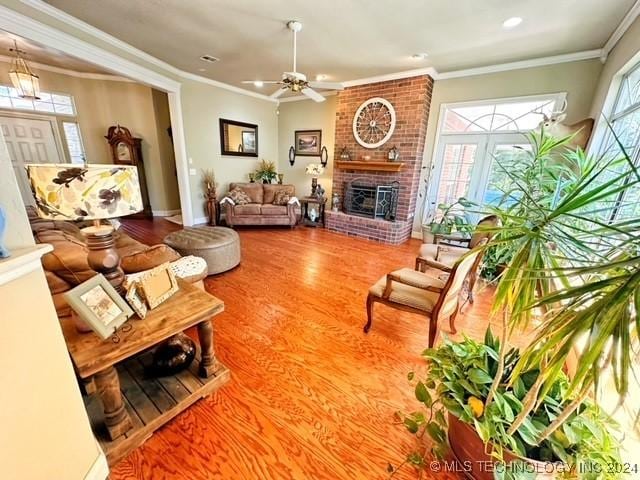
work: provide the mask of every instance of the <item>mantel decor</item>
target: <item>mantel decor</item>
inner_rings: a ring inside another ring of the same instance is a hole
[[[135,166],[138,172],[138,177],[142,199],[143,207],[142,211],[133,215],[133,217],[152,218],[152,211],[149,198],[144,164],[142,154],[142,139],[133,136],[129,129],[120,125],[109,127],[107,135],[105,136],[110,148],[113,163],[117,165],[128,165]]]
[[[350,170],[365,171],[394,172],[398,172],[403,168],[404,164],[403,162],[391,162],[383,161],[385,162],[373,161],[336,161],[336,167],[340,169]]]

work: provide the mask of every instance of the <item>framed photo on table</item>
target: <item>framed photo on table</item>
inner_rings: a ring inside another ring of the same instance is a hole
[[[294,134],[295,156],[321,156],[322,140],[322,130],[296,130]]]
[[[171,268],[169,263],[165,263],[144,273],[144,274],[137,278],[137,282],[147,303],[149,308],[153,309],[172,296],[179,288],[176,277]]]
[[[145,299],[144,295],[138,281],[135,281],[128,286],[126,295],[125,297],[128,303],[138,316],[140,319],[144,319],[147,313],[148,309]]]
[[[129,306],[102,274],[98,274],[90,279],[64,294],[65,299],[78,316],[85,322],[103,339],[107,339],[116,332],[118,328],[128,320],[134,313]]]

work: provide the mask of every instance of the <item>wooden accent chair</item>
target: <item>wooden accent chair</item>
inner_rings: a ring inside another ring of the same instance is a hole
[[[465,280],[471,269],[477,268],[483,247],[488,239],[483,239],[476,249],[469,251],[467,255],[461,257],[454,263],[446,280],[442,280],[422,272],[407,268],[403,268],[390,273],[381,278],[370,288],[367,300],[367,322],[364,327],[364,333],[368,332],[372,324],[373,304],[377,302],[405,311],[426,315],[429,320],[429,337],[428,346],[433,347],[440,319],[449,318],[449,323],[452,333],[456,333],[454,322],[459,309],[459,295]]]
[[[451,272],[453,266],[458,259],[476,247],[484,240],[489,241],[492,237],[494,233],[494,229],[500,225],[500,219],[495,215],[491,215],[481,219],[478,223],[475,231],[470,239],[456,239],[456,243],[467,243],[468,247],[451,245],[442,241],[438,243],[426,243],[422,244],[415,262],[415,269],[420,272],[424,272],[428,266],[446,272]],[[477,278],[477,272],[480,261],[477,264],[468,274],[468,301],[473,304],[473,291]]]

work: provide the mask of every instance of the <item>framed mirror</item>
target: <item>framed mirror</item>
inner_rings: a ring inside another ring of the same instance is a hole
[[[221,153],[223,155],[258,157],[258,125],[219,118]]]

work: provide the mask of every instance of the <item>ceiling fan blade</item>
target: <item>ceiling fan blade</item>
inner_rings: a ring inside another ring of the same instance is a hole
[[[326,100],[324,96],[323,96],[317,92],[310,88],[302,88],[301,93],[317,102],[322,102]]]
[[[288,87],[284,86],[286,87],[282,87],[270,95],[271,96],[269,97],[274,99],[279,97],[283,94],[288,90]]]
[[[326,89],[339,90],[343,90],[344,88],[343,84],[338,82],[327,82],[311,81],[313,82],[309,82],[309,86],[313,87],[314,88]]]
[[[259,81],[263,84],[280,84],[283,82],[281,81],[269,81],[265,80],[263,81]],[[247,84],[253,84],[257,82],[257,80],[245,80],[247,81],[243,81],[240,83]]]

